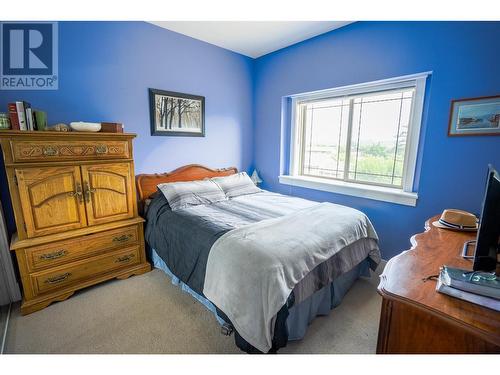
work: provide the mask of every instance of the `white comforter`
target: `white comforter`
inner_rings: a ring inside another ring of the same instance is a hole
[[[331,257],[345,247],[362,238],[378,239],[370,220],[361,212],[354,209],[329,203],[320,203],[315,205],[281,217],[262,221],[229,231],[215,242],[209,254],[203,292],[205,296],[227,315],[240,335],[248,342],[262,352],[268,352],[272,346],[275,316],[284,304],[296,284],[318,265]],[[369,255],[376,264],[380,261],[380,254],[377,247]]]

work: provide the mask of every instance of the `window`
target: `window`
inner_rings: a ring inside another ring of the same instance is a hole
[[[416,204],[417,194],[413,190],[413,184],[426,80],[428,73],[386,80],[293,96],[292,101],[292,122],[290,164],[290,173],[280,177],[280,182],[399,203],[412,205]]]

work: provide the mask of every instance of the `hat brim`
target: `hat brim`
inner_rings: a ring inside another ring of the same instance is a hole
[[[436,227],[449,230],[463,232],[474,232],[478,230],[478,229],[477,225],[476,228],[466,228],[462,229],[450,227],[442,224],[438,221],[434,221],[432,224]]]

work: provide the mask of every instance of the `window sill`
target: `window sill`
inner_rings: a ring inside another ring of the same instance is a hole
[[[279,182],[283,184],[336,193],[370,199],[410,206],[416,206],[416,202],[419,194],[411,192],[405,192],[398,189],[369,185],[353,183],[343,181],[327,180],[319,178],[300,176],[280,175]]]

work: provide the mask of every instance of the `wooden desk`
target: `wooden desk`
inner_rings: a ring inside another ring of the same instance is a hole
[[[383,298],[377,346],[377,353],[500,353],[500,313],[493,310],[442,294],[435,291],[436,280],[422,281],[426,277],[438,274],[440,266],[445,265],[465,269],[472,269],[472,261],[463,259],[461,255],[463,243],[474,238],[476,233],[457,232],[434,227],[431,223],[440,217],[436,216],[425,223],[425,232],[411,237],[412,248],[391,259],[385,268],[378,289]]]

